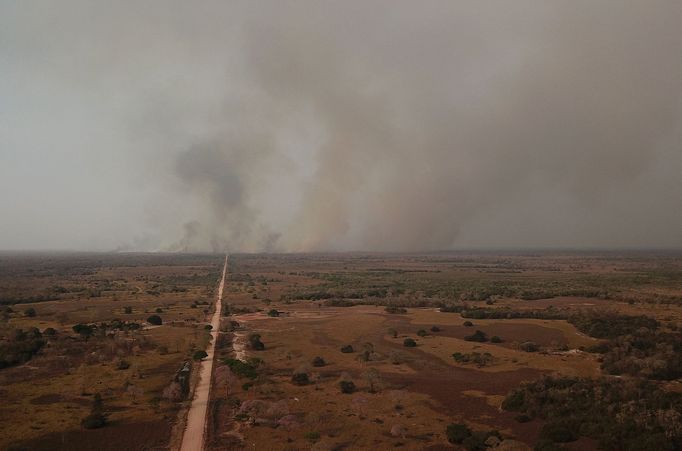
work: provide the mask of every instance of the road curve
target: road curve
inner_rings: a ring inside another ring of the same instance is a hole
[[[218,289],[215,311],[210,322],[212,328],[211,332],[212,340],[206,351],[208,355],[205,359],[198,364],[199,378],[191,405],[188,413],[186,426],[183,434],[180,451],[203,451],[210,388],[215,348],[219,331],[221,309],[223,290],[225,282],[228,256],[226,254],[221,280]]]

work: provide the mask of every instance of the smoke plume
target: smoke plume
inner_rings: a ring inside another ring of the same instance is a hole
[[[463,247],[682,247],[682,3],[675,1],[466,1],[456,2],[368,1],[174,2],[15,2],[0,6],[0,65],[8,75],[0,84],[0,117],[10,118],[0,132],[11,168],[1,171],[2,207],[12,218],[3,220],[0,246],[104,248],[132,242],[136,248],[194,251],[436,250]],[[51,152],[61,155],[50,173],[26,193],[8,195],[18,169]],[[75,201],[71,189],[58,183],[48,203],[70,211],[90,211],[83,219],[59,217],[56,209],[21,208],[63,176],[82,186]],[[49,217],[58,218],[49,239],[26,225]]]

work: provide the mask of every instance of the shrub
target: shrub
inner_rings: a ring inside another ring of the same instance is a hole
[[[421,337],[424,337],[428,335],[427,331],[423,329],[421,329],[417,331],[417,335]]]
[[[152,325],[162,325],[163,322],[161,317],[158,315],[152,315],[147,318],[147,322]]]
[[[342,353],[353,353],[354,351],[353,346],[349,344],[344,346],[340,349]]]
[[[198,350],[194,352],[193,356],[193,360],[198,361],[200,361],[209,356],[208,355],[205,350]]]
[[[127,314],[132,314],[133,312],[133,310],[131,306],[125,306],[124,309],[124,313]]]
[[[486,352],[486,353],[473,352],[464,354],[460,352],[457,352],[451,355],[457,363],[474,363],[479,367],[483,367],[493,362],[493,358],[492,354]]]
[[[493,343],[502,343],[502,339],[498,336],[492,336],[490,341]]]
[[[24,310],[24,312],[25,316],[30,317],[35,317],[36,315],[36,310],[33,308],[31,307]]]
[[[19,329],[14,331],[14,336],[7,340],[0,339],[0,369],[29,361],[46,343],[40,332],[37,328],[31,328],[26,331]]]
[[[163,313],[163,309],[161,308],[156,308],[155,311],[157,313]]]
[[[240,377],[245,377],[252,380],[256,379],[258,375],[257,372],[257,368],[261,363],[260,359],[249,359],[248,363],[237,359],[227,359],[223,362],[229,366],[231,371],[235,374]]]
[[[54,328],[50,327],[48,327],[43,331],[43,335],[51,337],[55,336],[57,333],[57,332]]]
[[[474,334],[470,335],[464,337],[464,340],[468,341],[477,342],[484,342],[488,341],[487,336],[485,333],[479,330],[476,330]]]
[[[566,449],[556,444],[550,440],[544,439],[540,439],[534,447],[534,451],[563,451]]]
[[[528,341],[530,342],[525,342],[520,344],[520,349],[526,352],[535,352],[539,351],[539,347],[536,343],[532,342]]]
[[[125,370],[129,368],[130,367],[130,363],[127,361],[122,359],[118,361],[116,368],[118,370]]]
[[[441,330],[438,326],[432,326],[430,330],[435,333],[438,332],[442,331]]]
[[[261,340],[261,336],[258,334],[250,334],[248,337],[248,343],[249,347],[253,350],[260,351],[265,349],[265,345],[263,344]]]
[[[408,312],[405,308],[394,306],[389,306],[385,307],[385,312],[392,314],[404,314]]]
[[[309,384],[309,378],[307,373],[303,372],[298,372],[300,373],[294,373],[292,376],[292,382],[293,384],[301,386]]]
[[[83,338],[87,340],[90,336],[92,336],[95,330],[95,326],[81,323],[78,323],[72,327],[72,330]]]
[[[81,423],[83,427],[87,429],[91,429],[100,428],[106,425],[106,417],[103,413],[103,404],[101,396],[99,393],[96,393],[93,402],[91,409],[91,413],[83,419]]]
[[[312,364],[315,367],[322,367],[326,365],[326,363],[324,359],[322,357],[318,356],[313,359]]]
[[[104,427],[106,424],[106,418],[101,414],[90,414],[84,418],[81,423],[82,426],[87,429],[94,429]]]
[[[416,341],[414,339],[410,338],[405,338],[403,344],[406,347],[416,347],[417,345]]]
[[[469,427],[464,424],[458,423],[456,424],[449,424],[446,429],[446,434],[447,438],[450,443],[458,444],[462,444],[464,440],[471,436],[471,431]]]
[[[522,410],[525,404],[525,396],[523,390],[516,390],[508,394],[501,406],[503,410],[517,412]]]
[[[339,385],[340,389],[343,394],[351,394],[355,392],[356,391],[356,387],[354,383],[351,381],[343,380],[338,383],[340,384]]]
[[[576,428],[571,424],[563,424],[557,421],[546,423],[542,428],[539,437],[559,443],[564,443],[577,440]]]
[[[468,320],[463,323],[463,326],[468,327],[473,327],[474,324],[470,321],[469,322]]]
[[[388,335],[394,338],[397,338],[398,334],[397,330],[393,328],[389,328],[387,332],[388,332]]]
[[[275,309],[272,309],[268,311],[267,315],[270,317],[278,317],[280,316],[280,312],[279,311]]]
[[[487,449],[486,442],[487,439],[490,435],[490,433],[485,431],[475,431],[468,437],[463,440],[462,445],[469,451],[483,451]]]
[[[311,442],[315,442],[319,440],[320,438],[321,437],[319,432],[315,431],[311,431],[304,434],[304,438]]]

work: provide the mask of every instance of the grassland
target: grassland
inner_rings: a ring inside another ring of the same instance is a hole
[[[210,438],[212,449],[458,449],[485,449],[484,441],[503,444],[502,449],[528,449],[534,446],[564,446],[568,449],[598,449],[599,441],[587,435],[573,437],[571,442],[560,445],[545,440],[547,420],[538,415],[519,419],[519,412],[502,409],[503,400],[520,387],[549,376],[596,380],[609,376],[602,368],[604,355],[590,351],[608,340],[591,336],[576,328],[576,318],[601,318],[601,314],[629,318],[644,315],[659,321],[662,329],[675,328],[682,319],[682,262],[676,254],[615,253],[449,254],[427,255],[316,254],[304,255],[234,255],[226,297],[232,315],[226,316],[220,357],[225,363],[216,367]],[[519,314],[516,319],[468,319],[463,311],[477,309]],[[255,358],[247,377],[225,364],[245,348],[245,358]],[[453,443],[447,425],[464,424],[474,434],[460,443]],[[248,349],[247,336],[258,333],[266,349]],[[659,382],[661,388],[674,393],[679,381]],[[487,338],[483,343],[466,339],[478,330]],[[353,382],[353,393],[343,393],[341,381]],[[405,339],[414,339],[415,347],[405,347]],[[313,363],[321,356],[324,366]],[[350,344],[352,352],[340,351]]]
[[[499,253],[377,254],[248,254],[230,256],[215,361],[208,422],[207,449],[321,450],[344,449],[507,449],[673,449],[682,445],[682,430],[674,428],[682,417],[682,256],[675,253],[503,252]],[[185,398],[178,397],[172,381],[180,367],[207,344],[206,319],[211,312],[223,256],[193,255],[0,254],[0,348],[24,351],[5,354],[5,367],[0,369],[1,421],[0,447],[39,449],[176,449]],[[83,419],[92,413],[97,393],[102,397],[106,426],[95,429],[83,428]],[[149,323],[151,314],[163,318],[161,327]],[[591,405],[600,416],[589,416]]]
[[[36,328],[42,332],[43,347],[29,360],[17,362],[0,371],[0,385],[2,393],[0,448],[11,446],[20,449],[143,449],[168,446],[178,411],[182,404],[168,399],[164,394],[176,373],[194,350],[206,347],[206,334],[203,328],[205,316],[211,309],[221,261],[219,256],[72,254],[5,254],[0,257],[0,295],[3,317],[0,327],[2,342],[11,350],[18,342],[10,340],[17,330],[27,331]],[[95,393],[102,397],[107,426],[96,429],[83,429],[82,420],[91,411]],[[78,324],[95,327],[91,335],[78,335],[73,328]],[[154,313],[162,318],[162,326],[151,325],[146,320]],[[36,312],[33,317],[25,313],[30,309]]]

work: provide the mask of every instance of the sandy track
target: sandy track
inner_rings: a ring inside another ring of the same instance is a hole
[[[227,257],[226,255],[221,280],[219,285],[215,310],[211,320],[212,332],[211,330],[212,340],[206,351],[208,355],[198,366],[199,374],[199,379],[189,411],[186,425],[181,444],[180,451],[202,451],[204,447],[204,440],[210,388],[214,354],[216,344],[220,326],[220,320],[222,297],[226,274],[227,266]]]

